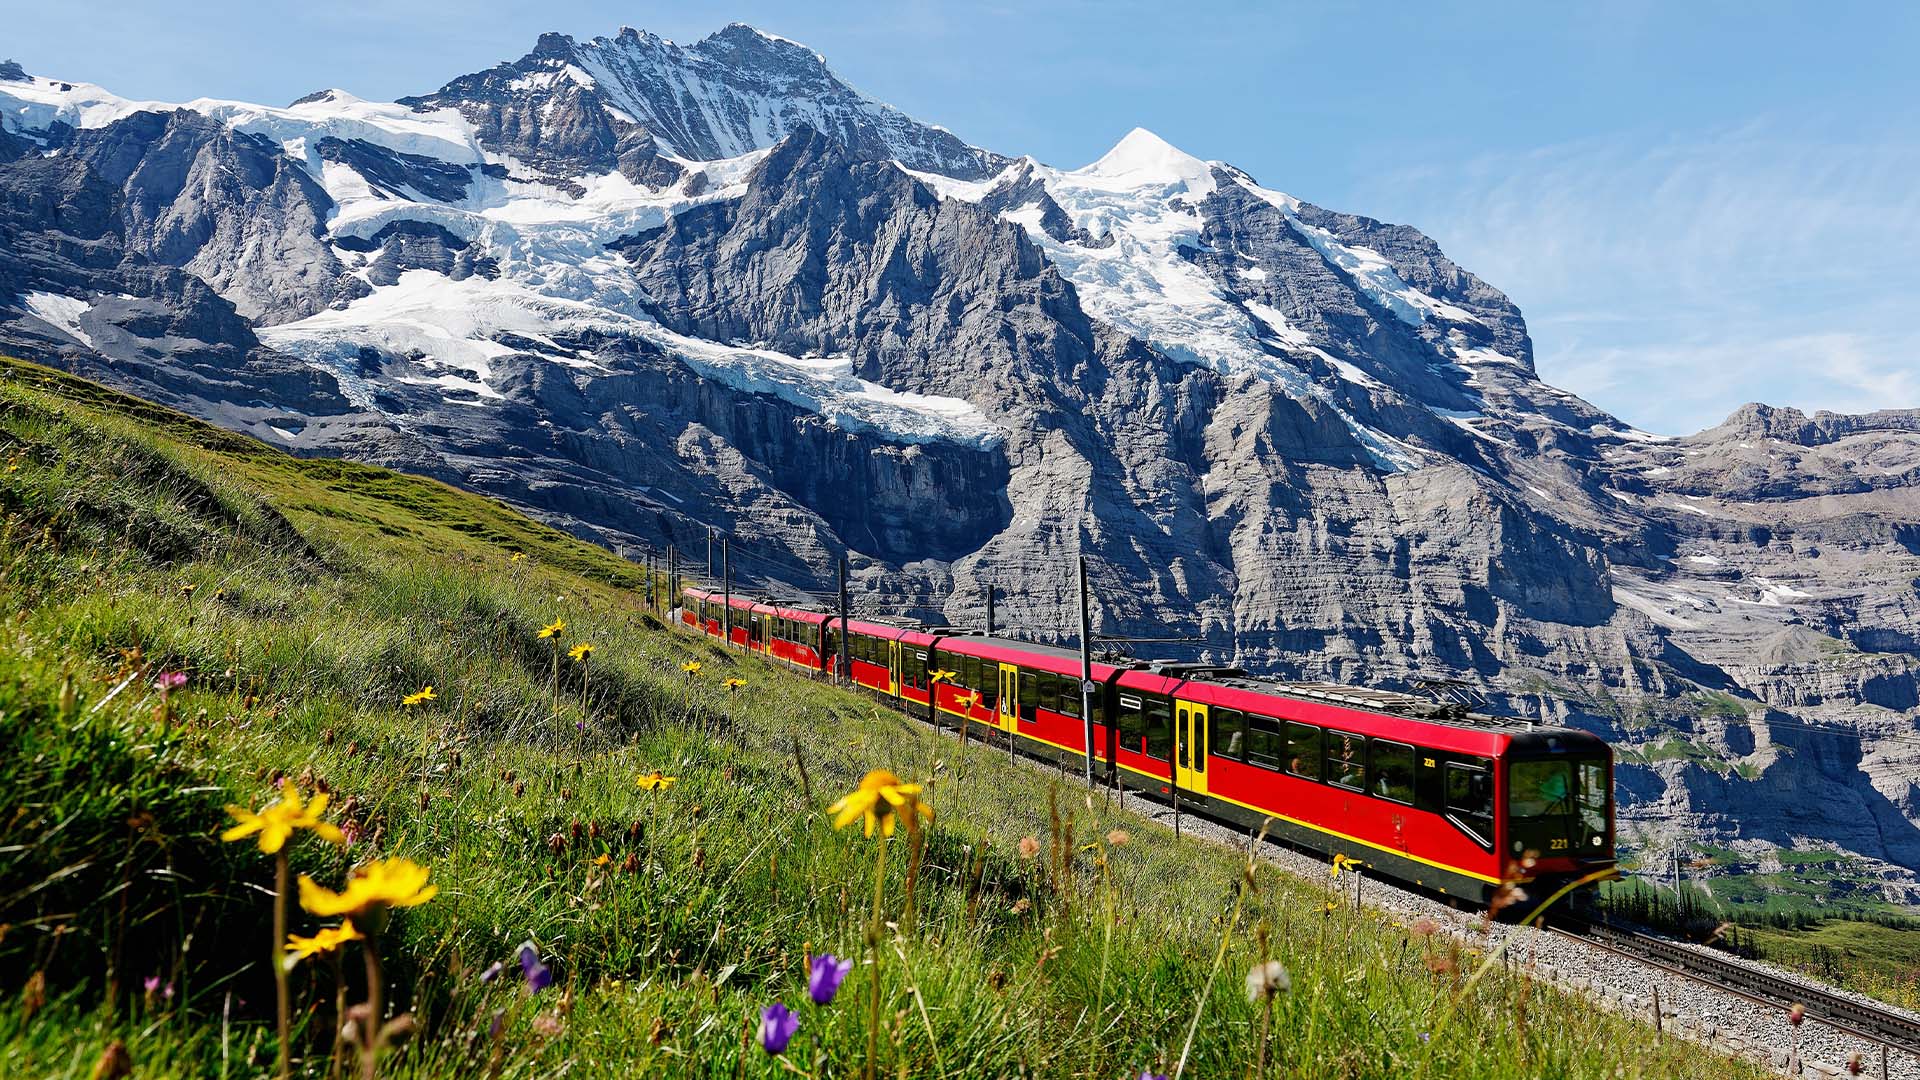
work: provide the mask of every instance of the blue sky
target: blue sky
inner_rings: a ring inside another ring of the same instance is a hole
[[[629,24],[688,41],[737,19],[812,45],[853,85],[978,144],[1070,167],[1090,161],[1136,124],[1203,158],[1231,160],[1267,184],[1325,206],[1414,225],[1434,236],[1455,260],[1510,294],[1529,318],[1543,375],[1648,430],[1682,433],[1715,423],[1745,400],[1845,411],[1920,405],[1920,5],[1721,3],[1398,5],[1079,2],[1048,3],[505,3],[492,0],[347,0],[332,4],[213,1],[184,6],[114,0],[58,5],[8,2],[1,48],[34,72],[101,83],[121,94],[175,101],[206,95],[280,104],[325,85],[380,99],[433,89],[450,77],[521,55],[543,29],[590,37]]]

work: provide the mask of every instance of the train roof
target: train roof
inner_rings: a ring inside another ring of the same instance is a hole
[[[1081,653],[1074,649],[964,631],[943,634],[937,644],[941,650],[1008,662],[1020,658],[1033,658],[1041,660],[1053,671],[1079,678]],[[1095,680],[1104,681],[1123,666],[1096,660],[1091,665]]]

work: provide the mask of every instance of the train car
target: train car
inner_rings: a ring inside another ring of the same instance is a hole
[[[731,636],[734,645],[764,654],[787,665],[812,672],[830,671],[826,664],[825,628],[828,618],[824,612],[734,596]],[[723,613],[727,600],[723,593],[690,585],[683,587],[680,621],[687,627],[719,639],[725,632]]]
[[[1535,860],[1527,875],[1547,887],[1613,866],[1610,749],[1589,733],[1489,717],[1401,694],[1320,684],[1293,684],[1222,674],[1150,669],[1124,672],[1115,682],[1114,768],[1212,816],[1251,826],[1272,817],[1274,831],[1296,845],[1358,858],[1384,874],[1438,892],[1484,902],[1527,856]]]
[[[766,618],[766,652],[768,656],[787,665],[813,673],[830,671],[825,637],[828,615],[809,608],[767,605]]]
[[[928,656],[934,636],[910,621],[879,618],[855,618],[843,621],[835,616],[826,622],[827,662],[822,670],[829,675],[838,673],[841,634],[845,636],[849,678],[853,683],[881,694],[925,705],[929,669]]]

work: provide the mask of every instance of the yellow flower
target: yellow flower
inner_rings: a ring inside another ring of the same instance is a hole
[[[943,669],[939,669],[929,672],[929,680],[936,683],[950,681],[958,674],[954,671]]]
[[[568,653],[569,658],[577,662],[585,661],[594,652],[594,646],[587,643],[580,643],[571,648]]]
[[[346,920],[338,927],[324,928],[311,938],[290,934],[284,947],[288,955],[282,959],[287,970],[292,970],[300,961],[319,954],[333,951],[349,941],[366,940],[350,920]]]
[[[593,865],[598,866],[605,866],[610,860],[610,855],[603,852],[593,860]]]
[[[521,552],[513,552],[509,558],[509,562],[518,562],[524,560],[526,557],[525,553]]]
[[[1342,853],[1334,855],[1330,876],[1337,878],[1342,871],[1357,872],[1366,865],[1362,862]]]
[[[559,635],[565,628],[565,621],[557,618],[553,623],[541,629],[538,634],[539,638],[544,639],[551,638]]]
[[[340,828],[319,819],[331,800],[327,793],[317,794],[310,803],[303,806],[298,788],[292,780],[283,782],[281,799],[257,812],[235,805],[227,805],[226,811],[237,823],[222,832],[221,840],[229,842],[239,841],[258,834],[259,849],[266,854],[277,854],[296,829],[310,829],[323,839],[337,844],[346,842]]]
[[[645,790],[653,791],[666,789],[678,781],[677,777],[663,775],[660,771],[656,770],[651,773],[639,776],[637,780],[637,786]]]
[[[427,685],[419,692],[407,695],[402,700],[403,706],[413,706],[438,699],[431,685]]]
[[[681,669],[689,678],[698,674],[702,666],[699,661],[689,661],[681,665]]]
[[[298,883],[300,905],[310,913],[323,917],[342,915],[357,917],[382,914],[389,907],[411,907],[423,904],[437,895],[438,887],[428,883],[429,869],[404,858],[391,858],[368,864],[358,869],[348,882],[345,892],[335,893],[317,884],[307,875],[301,875]]]
[[[1323,905],[1323,912],[1329,915],[1337,909],[1337,902],[1333,900],[1326,900]]]
[[[864,817],[866,836],[871,837],[877,824],[885,837],[894,836],[896,819],[904,817],[910,831],[919,828],[917,814],[931,821],[933,817],[933,810],[918,799],[922,785],[906,783],[887,770],[872,770],[864,777],[858,789],[840,799],[828,808],[829,813],[835,814],[834,828],[841,828]]]
[[[729,692],[735,692],[747,685],[747,681],[742,678],[734,677],[726,680],[723,684]]]

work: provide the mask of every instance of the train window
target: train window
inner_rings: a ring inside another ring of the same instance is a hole
[[[1573,795],[1570,771],[1565,760],[1542,760],[1538,761],[1517,761],[1512,764],[1510,775],[1510,813],[1517,818],[1532,818],[1566,814],[1571,807]]]
[[[1472,763],[1448,762],[1445,766],[1445,802],[1448,816],[1484,848],[1492,845],[1493,806],[1493,787],[1485,759],[1475,758]]]
[[[1171,706],[1167,699],[1158,697],[1147,697],[1145,711],[1145,754],[1158,760],[1170,760],[1173,743],[1173,730]]]
[[[963,689],[970,690],[979,688],[981,666],[980,661],[977,657],[967,656],[958,656],[954,665],[957,672],[956,680]]]
[[[1385,799],[1405,804],[1412,804],[1415,766],[1414,748],[1408,744],[1378,740],[1371,741],[1371,782],[1370,793]]]
[[[978,686],[981,696],[980,706],[990,711],[997,711],[998,707],[1001,673],[999,662],[989,659],[982,659],[980,666],[980,682]]]
[[[1018,678],[1017,702],[1021,719],[1030,723],[1037,720],[1037,710],[1041,695],[1038,684],[1038,677],[1034,672],[1022,671]]]
[[[1146,725],[1143,703],[1140,698],[1128,695],[1120,695],[1118,699],[1118,717],[1119,743],[1122,748],[1135,753],[1139,753]]]
[[[1058,676],[1059,699],[1058,710],[1062,715],[1075,718],[1080,718],[1082,701],[1079,680],[1072,676]]]
[[[1244,761],[1246,725],[1246,715],[1237,710],[1222,708],[1213,708],[1209,714],[1209,744],[1214,755]]]
[[[1365,764],[1365,737],[1359,734],[1329,730],[1326,734],[1325,777],[1328,781],[1351,789],[1364,791],[1368,788]]]
[[[1579,804],[1583,842],[1589,846],[1598,847],[1604,843],[1607,824],[1607,806],[1610,794],[1607,776],[1607,768],[1604,761],[1591,760],[1578,762]]]
[[[1055,714],[1061,713],[1062,679],[1058,675],[1047,673],[1040,676],[1040,690],[1039,707]]]
[[[1269,717],[1250,715],[1248,719],[1249,727],[1246,759],[1249,763],[1272,769],[1278,769],[1282,767],[1284,749],[1280,729],[1280,722]]]
[[[839,661],[839,633],[837,629],[830,627],[825,631],[825,645],[828,656],[832,658],[833,663],[837,665]]]
[[[1322,732],[1320,728],[1310,725],[1288,722],[1286,726],[1286,768],[1289,773],[1309,779],[1319,779],[1321,775],[1322,741]]]

